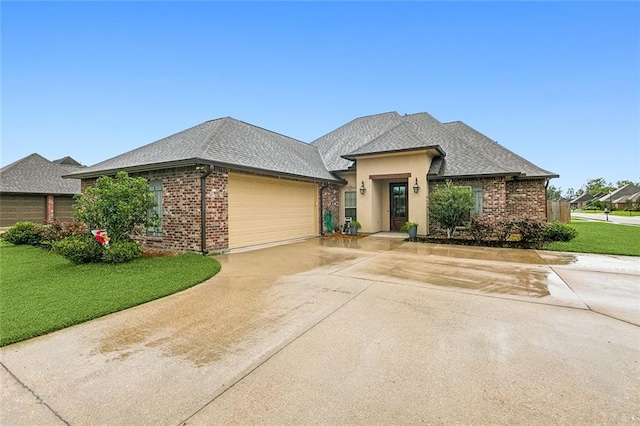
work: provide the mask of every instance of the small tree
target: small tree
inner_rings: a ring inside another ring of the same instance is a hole
[[[451,181],[447,180],[445,186],[436,189],[431,197],[430,208],[430,215],[442,228],[446,229],[448,239],[452,238],[456,227],[462,225],[474,205],[474,195],[469,187],[453,185]]]
[[[157,219],[149,215],[149,211],[156,205],[153,195],[149,190],[146,179],[129,177],[126,172],[118,172],[114,178],[104,176],[97,179],[95,187],[88,188],[85,193],[76,196],[75,210],[77,219],[85,224],[91,229],[106,229],[110,239],[114,242],[129,240],[139,230],[153,225]]]
[[[628,211],[629,213],[630,216],[633,209],[634,211],[634,204],[633,200],[629,199],[626,199],[624,205],[624,210]]]

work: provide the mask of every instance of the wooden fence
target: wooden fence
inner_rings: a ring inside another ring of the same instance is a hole
[[[570,214],[570,202],[552,201],[547,201],[547,222],[558,221],[564,223],[570,223],[571,219]]]

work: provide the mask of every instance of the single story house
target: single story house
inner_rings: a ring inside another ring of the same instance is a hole
[[[609,193],[601,195],[598,200],[604,203],[609,208],[616,210],[624,210],[626,201],[630,200],[634,203],[640,196],[640,187],[632,184],[628,184]]]
[[[76,180],[63,179],[62,176],[82,169],[84,166],[68,156],[58,160],[50,161],[38,154],[34,153],[0,169],[0,227],[9,227],[19,221],[30,221],[41,223],[46,220],[56,219],[66,221],[73,219],[73,211],[74,195],[80,193],[81,187],[80,182]]]
[[[462,122],[442,123],[427,113],[406,115],[390,112],[358,118],[308,144],[229,117],[209,121],[69,175],[82,180],[82,188],[93,185],[97,177],[122,171],[147,178],[157,200],[161,223],[159,229],[149,230],[144,244],[153,248],[182,251],[220,251],[319,235],[323,232],[324,216],[330,212],[335,225],[356,218],[362,225],[361,232],[397,231],[406,221],[419,222],[419,234],[427,234],[436,228],[429,217],[428,195],[450,178],[455,184],[470,186],[475,196],[474,212],[496,218],[529,216],[545,220],[547,182],[558,175],[540,168],[505,148]]]
[[[587,207],[587,203],[593,199],[594,199],[594,196],[586,193],[577,197],[570,201],[570,205],[571,209],[584,209]]]

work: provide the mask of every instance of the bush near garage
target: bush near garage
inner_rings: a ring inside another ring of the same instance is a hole
[[[42,240],[42,231],[43,225],[32,222],[17,222],[0,236],[3,240],[15,245],[31,245],[38,246]]]

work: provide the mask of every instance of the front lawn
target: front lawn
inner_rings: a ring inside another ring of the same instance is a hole
[[[202,282],[216,274],[221,266],[215,259],[196,254],[185,254],[177,256],[145,257],[123,264],[95,264],[73,265],[60,255],[30,246],[15,246],[5,243],[0,243],[0,346],[16,342],[44,334],[175,293]]]
[[[578,232],[578,236],[570,242],[556,242],[545,244],[543,249],[547,250],[588,253],[640,256],[640,227],[636,226],[621,225],[603,222],[579,221],[572,221],[571,226],[575,228]]]

